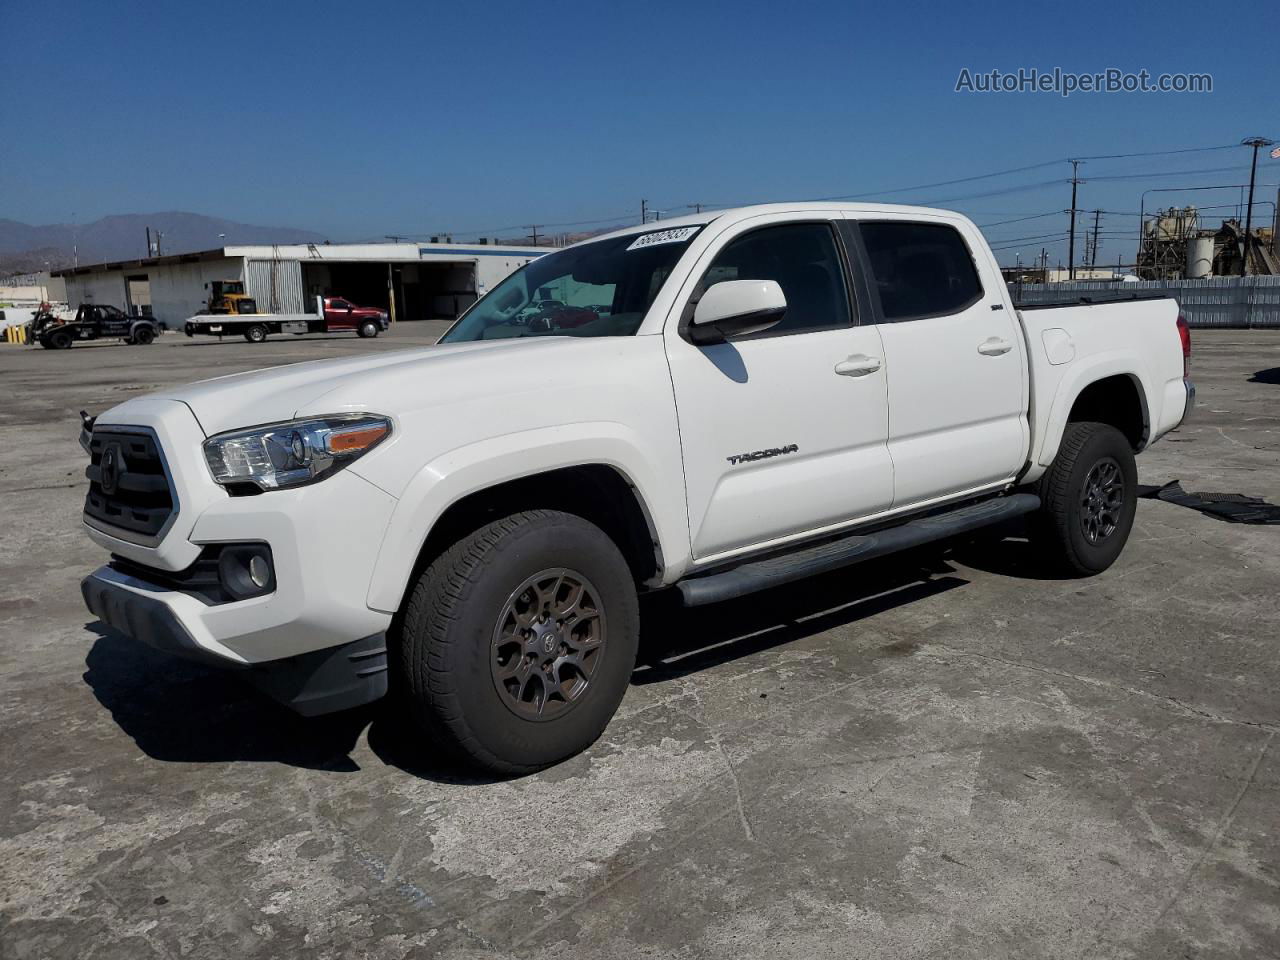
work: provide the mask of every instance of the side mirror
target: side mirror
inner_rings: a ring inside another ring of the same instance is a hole
[[[718,282],[709,287],[698,302],[688,332],[690,340],[697,345],[707,345],[723,342],[735,336],[741,336],[769,329],[781,320],[787,309],[786,299],[779,284],[772,280],[733,280]]]

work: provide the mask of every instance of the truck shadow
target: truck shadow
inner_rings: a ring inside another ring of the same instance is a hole
[[[1272,385],[1280,385],[1280,367],[1274,367],[1258,371],[1251,377],[1249,378],[1248,382],[1269,384]]]
[[[376,711],[376,705],[312,719],[303,718],[257,693],[234,672],[221,671],[168,656],[127,638],[96,621],[85,626],[97,636],[86,657],[83,679],[117,724],[149,757],[166,762],[208,763],[234,761],[272,761],[309,769],[351,772],[360,769],[349,754]]]
[[[161,761],[193,763],[272,762],[308,769],[350,774],[361,769],[352,755],[366,729],[369,749],[382,761],[419,778],[450,784],[489,783],[501,778],[478,776],[459,767],[418,738],[409,736],[390,708],[381,703],[317,718],[302,718],[255,691],[240,676],[167,656],[128,639],[95,620],[85,627],[97,637],[87,654],[84,681],[120,728],[150,757]],[[865,567],[857,566],[739,599],[692,610],[681,607],[674,590],[643,597],[639,660],[630,682],[637,686],[672,681],[959,588],[969,583],[946,559],[946,549],[934,545]]]
[[[884,560],[871,567],[856,566],[735,600],[691,609],[681,607],[673,590],[648,597],[642,610],[642,630],[637,668],[630,682],[636,686],[669,681],[875,616],[880,613],[967,585],[935,547]]]

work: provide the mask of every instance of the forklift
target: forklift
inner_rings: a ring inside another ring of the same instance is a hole
[[[205,285],[211,291],[207,301],[206,312],[210,314],[223,315],[254,314],[258,312],[255,299],[246,294],[244,282],[236,280],[215,280]]]

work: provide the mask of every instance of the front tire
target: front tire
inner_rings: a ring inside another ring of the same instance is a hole
[[[1133,451],[1124,435],[1111,425],[1093,422],[1069,423],[1054,461],[1036,486],[1043,505],[1031,518],[1031,539],[1044,561],[1054,570],[1072,576],[1090,576],[1106,570],[1117,560],[1128,538],[1136,514],[1137,476]]]
[[[362,338],[372,338],[377,337],[380,329],[378,325],[372,321],[366,321],[360,325],[357,331],[358,335]]]
[[[639,631],[638,603],[632,574],[614,542],[598,527],[575,515],[549,510],[530,510],[499,519],[462,538],[430,564],[411,590],[398,623],[398,687],[417,730],[476,767],[504,775],[529,773],[567,758],[590,746],[601,734],[620,703],[635,663]]]

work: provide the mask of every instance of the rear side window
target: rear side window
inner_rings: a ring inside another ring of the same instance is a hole
[[[787,302],[786,313],[778,324],[759,336],[770,336],[850,326],[851,319],[841,259],[830,224],[809,222],[763,227],[735,238],[718,254],[701,281],[700,293],[716,282],[735,280],[774,280],[780,285]]]
[[[884,318],[891,321],[905,321],[956,313],[975,303],[983,292],[968,246],[957,230],[947,225],[900,221],[860,222],[860,231],[870,264],[873,282],[878,291]]]

